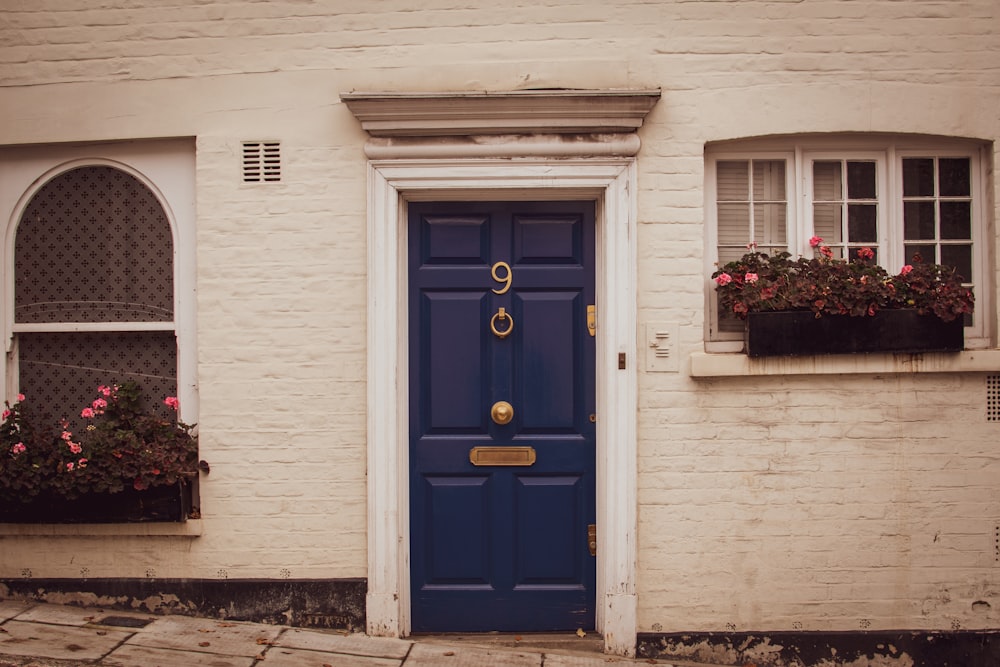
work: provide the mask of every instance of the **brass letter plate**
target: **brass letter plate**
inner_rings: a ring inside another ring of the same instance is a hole
[[[536,460],[536,452],[534,448],[529,446],[483,446],[470,449],[469,458],[471,463],[476,466],[532,466]]]

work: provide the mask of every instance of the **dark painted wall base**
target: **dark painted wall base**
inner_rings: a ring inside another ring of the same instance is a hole
[[[863,666],[952,667],[997,667],[1000,663],[1000,630],[939,632],[925,631],[846,632],[675,633],[639,633],[637,640],[637,656],[645,658],[684,659],[712,664],[763,667],[812,667]]]
[[[111,578],[107,579],[0,579],[0,599],[15,599],[161,614],[173,614],[319,628],[332,628],[363,632],[365,628],[365,603],[367,584],[365,579],[311,580],[274,580],[138,579]]]

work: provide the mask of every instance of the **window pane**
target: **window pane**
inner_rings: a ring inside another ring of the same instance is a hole
[[[826,162],[816,161],[813,166],[814,184],[814,201],[840,201],[843,197],[841,170],[841,162]]]
[[[827,244],[837,244],[842,242],[842,204],[815,204],[813,208],[814,214],[814,234],[824,239]]]
[[[971,245],[941,245],[941,264],[954,267],[965,282],[971,281],[972,272],[972,250]]]
[[[905,247],[905,261],[907,264],[926,263],[937,263],[936,253],[936,245],[918,244],[907,244]]]
[[[755,222],[755,229],[754,240],[759,246],[772,245],[787,245],[786,224],[786,204],[758,204],[754,206]]]
[[[903,195],[907,197],[926,196],[934,196],[934,160],[929,158],[908,158],[903,160]]]
[[[861,204],[848,204],[848,234],[850,243],[877,243],[877,205]]]
[[[916,240],[935,239],[935,211],[933,202],[904,202],[904,240]]]
[[[96,399],[96,387],[132,380],[138,383],[147,397],[147,404],[153,410],[163,410],[164,416],[173,418],[161,401],[168,395],[176,395],[176,344],[173,332],[60,333],[21,333],[17,335],[19,350],[19,389],[26,397],[26,408],[40,416],[48,416],[54,425],[62,418],[66,418],[74,428],[81,428],[80,410]]]
[[[940,158],[939,163],[939,182],[940,188],[939,195],[944,196],[967,196],[971,195],[970,174],[970,162],[968,158]]]
[[[848,190],[847,195],[849,199],[872,199],[876,198],[876,164],[873,162],[847,162],[848,182]]]
[[[754,182],[754,201],[785,201],[785,164],[783,160],[767,161],[753,160]]]
[[[942,201],[940,205],[941,215],[941,239],[971,239],[971,203],[967,201]]]
[[[723,204],[719,203],[717,212],[718,218],[718,245],[736,245],[745,246],[750,240],[750,227],[749,204]]]
[[[154,194],[132,175],[112,167],[90,166],[73,169],[54,178],[39,189],[26,207],[17,228],[15,246],[15,321],[35,323],[74,322],[173,321],[172,233],[164,211]]]
[[[717,201],[749,201],[749,183],[748,174],[749,166],[747,161],[719,161],[717,165]]]

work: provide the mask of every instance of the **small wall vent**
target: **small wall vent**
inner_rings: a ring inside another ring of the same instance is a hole
[[[242,163],[243,181],[248,183],[265,182],[281,182],[281,175],[280,141],[259,141],[253,142],[247,141],[242,143]]]
[[[986,377],[986,417],[987,421],[1000,422],[1000,375],[990,375]]]

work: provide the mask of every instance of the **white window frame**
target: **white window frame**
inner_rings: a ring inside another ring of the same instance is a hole
[[[3,289],[0,306],[6,361],[0,365],[0,385],[8,402],[17,392],[17,362],[14,345],[16,333],[36,331],[174,331],[177,343],[177,394],[180,401],[179,418],[186,423],[198,423],[196,334],[195,207],[195,147],[193,139],[165,139],[144,141],[0,148],[0,221],[5,225],[2,261]],[[109,166],[129,173],[152,191],[161,205],[170,224],[173,244],[174,317],[172,322],[116,322],[36,324],[16,324],[14,316],[14,246],[18,222],[31,199],[51,179],[72,169],[85,166]]]
[[[902,161],[904,157],[969,158],[970,164],[972,210],[973,282],[976,298],[976,313],[973,326],[966,327],[965,344],[966,349],[982,349],[990,346],[992,302],[994,286],[985,235],[987,198],[985,189],[986,149],[981,142],[961,139],[912,138],[887,136],[836,135],[832,136],[759,138],[723,143],[706,148],[705,172],[706,248],[705,286],[706,292],[706,352],[740,352],[743,345],[741,333],[719,331],[715,285],[710,276],[718,267],[718,234],[716,172],[716,162],[734,160],[786,160],[787,233],[788,251],[794,256],[812,256],[814,251],[807,242],[814,235],[812,163],[818,160],[873,160],[877,162],[878,240],[879,263],[891,273],[896,274],[904,264],[903,232]]]

